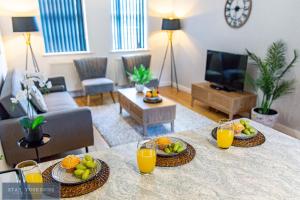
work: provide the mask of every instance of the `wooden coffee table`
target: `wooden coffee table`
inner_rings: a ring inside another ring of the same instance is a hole
[[[145,92],[150,89],[145,88],[144,93],[137,93],[136,88],[128,88],[126,89],[119,89],[118,92],[120,107],[120,114],[122,114],[122,109],[125,109],[130,115],[133,118],[141,125],[143,126],[144,135],[147,135],[147,129],[148,125],[168,123],[171,123],[171,131],[174,132],[174,122],[176,114],[176,103],[166,98],[161,96],[163,99],[162,103],[154,104],[145,103],[143,100]]]

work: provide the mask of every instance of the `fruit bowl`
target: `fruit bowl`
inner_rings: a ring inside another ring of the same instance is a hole
[[[166,148],[162,149],[159,147],[162,145],[158,144],[157,145],[157,155],[163,157],[169,157],[176,156],[186,151],[187,149],[187,143],[184,141],[178,138],[170,137],[167,138],[171,141],[170,142],[169,144],[164,146]],[[156,140],[157,141],[159,138]],[[177,146],[179,147],[174,147]],[[179,151],[176,151],[177,150]]]
[[[157,89],[153,89],[148,91],[147,91],[145,96],[144,99],[143,99],[145,103],[153,103],[153,104],[162,102],[162,99],[159,95],[159,91]]]
[[[235,131],[235,136],[233,136],[237,139],[249,139],[254,137],[258,134],[258,130],[253,127],[248,120],[241,119],[233,122]]]
[[[52,170],[52,172],[51,174],[53,179],[62,184],[71,185],[76,185],[84,183],[93,179],[101,170],[101,163],[99,159],[94,159],[93,161],[94,165],[93,168],[84,167],[89,170],[89,172],[85,179],[82,179],[76,176],[75,173],[77,169],[78,168],[74,169],[74,172],[72,173],[65,169],[61,166],[61,162],[57,163]],[[86,158],[84,157],[80,157],[81,161],[81,165],[82,165],[82,161]]]

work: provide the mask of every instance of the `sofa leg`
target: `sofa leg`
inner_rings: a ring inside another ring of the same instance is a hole
[[[87,106],[91,105],[90,104],[90,97],[91,96],[87,95]]]
[[[85,147],[86,154],[87,153],[89,152],[88,147]]]
[[[114,97],[113,92],[110,92],[111,97],[113,101],[113,103],[116,103]]]

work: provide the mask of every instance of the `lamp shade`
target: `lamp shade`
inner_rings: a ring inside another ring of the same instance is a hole
[[[37,22],[36,17],[32,16],[34,17],[12,17],[13,32],[38,32],[39,30]]]
[[[162,30],[180,30],[181,28],[180,19],[163,19],[162,22]]]

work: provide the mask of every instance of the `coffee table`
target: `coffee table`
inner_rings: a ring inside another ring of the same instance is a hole
[[[171,123],[171,131],[174,132],[174,122],[176,114],[176,103],[166,98],[161,96],[163,100],[161,103],[153,104],[145,103],[143,100],[145,94],[148,89],[149,88],[145,88],[144,93],[137,93],[136,88],[128,88],[124,89],[119,89],[118,92],[120,107],[120,114],[122,114],[122,109],[125,109],[130,115],[133,118],[141,125],[143,126],[143,131],[144,135],[147,135],[147,127],[150,125],[156,124]]]

